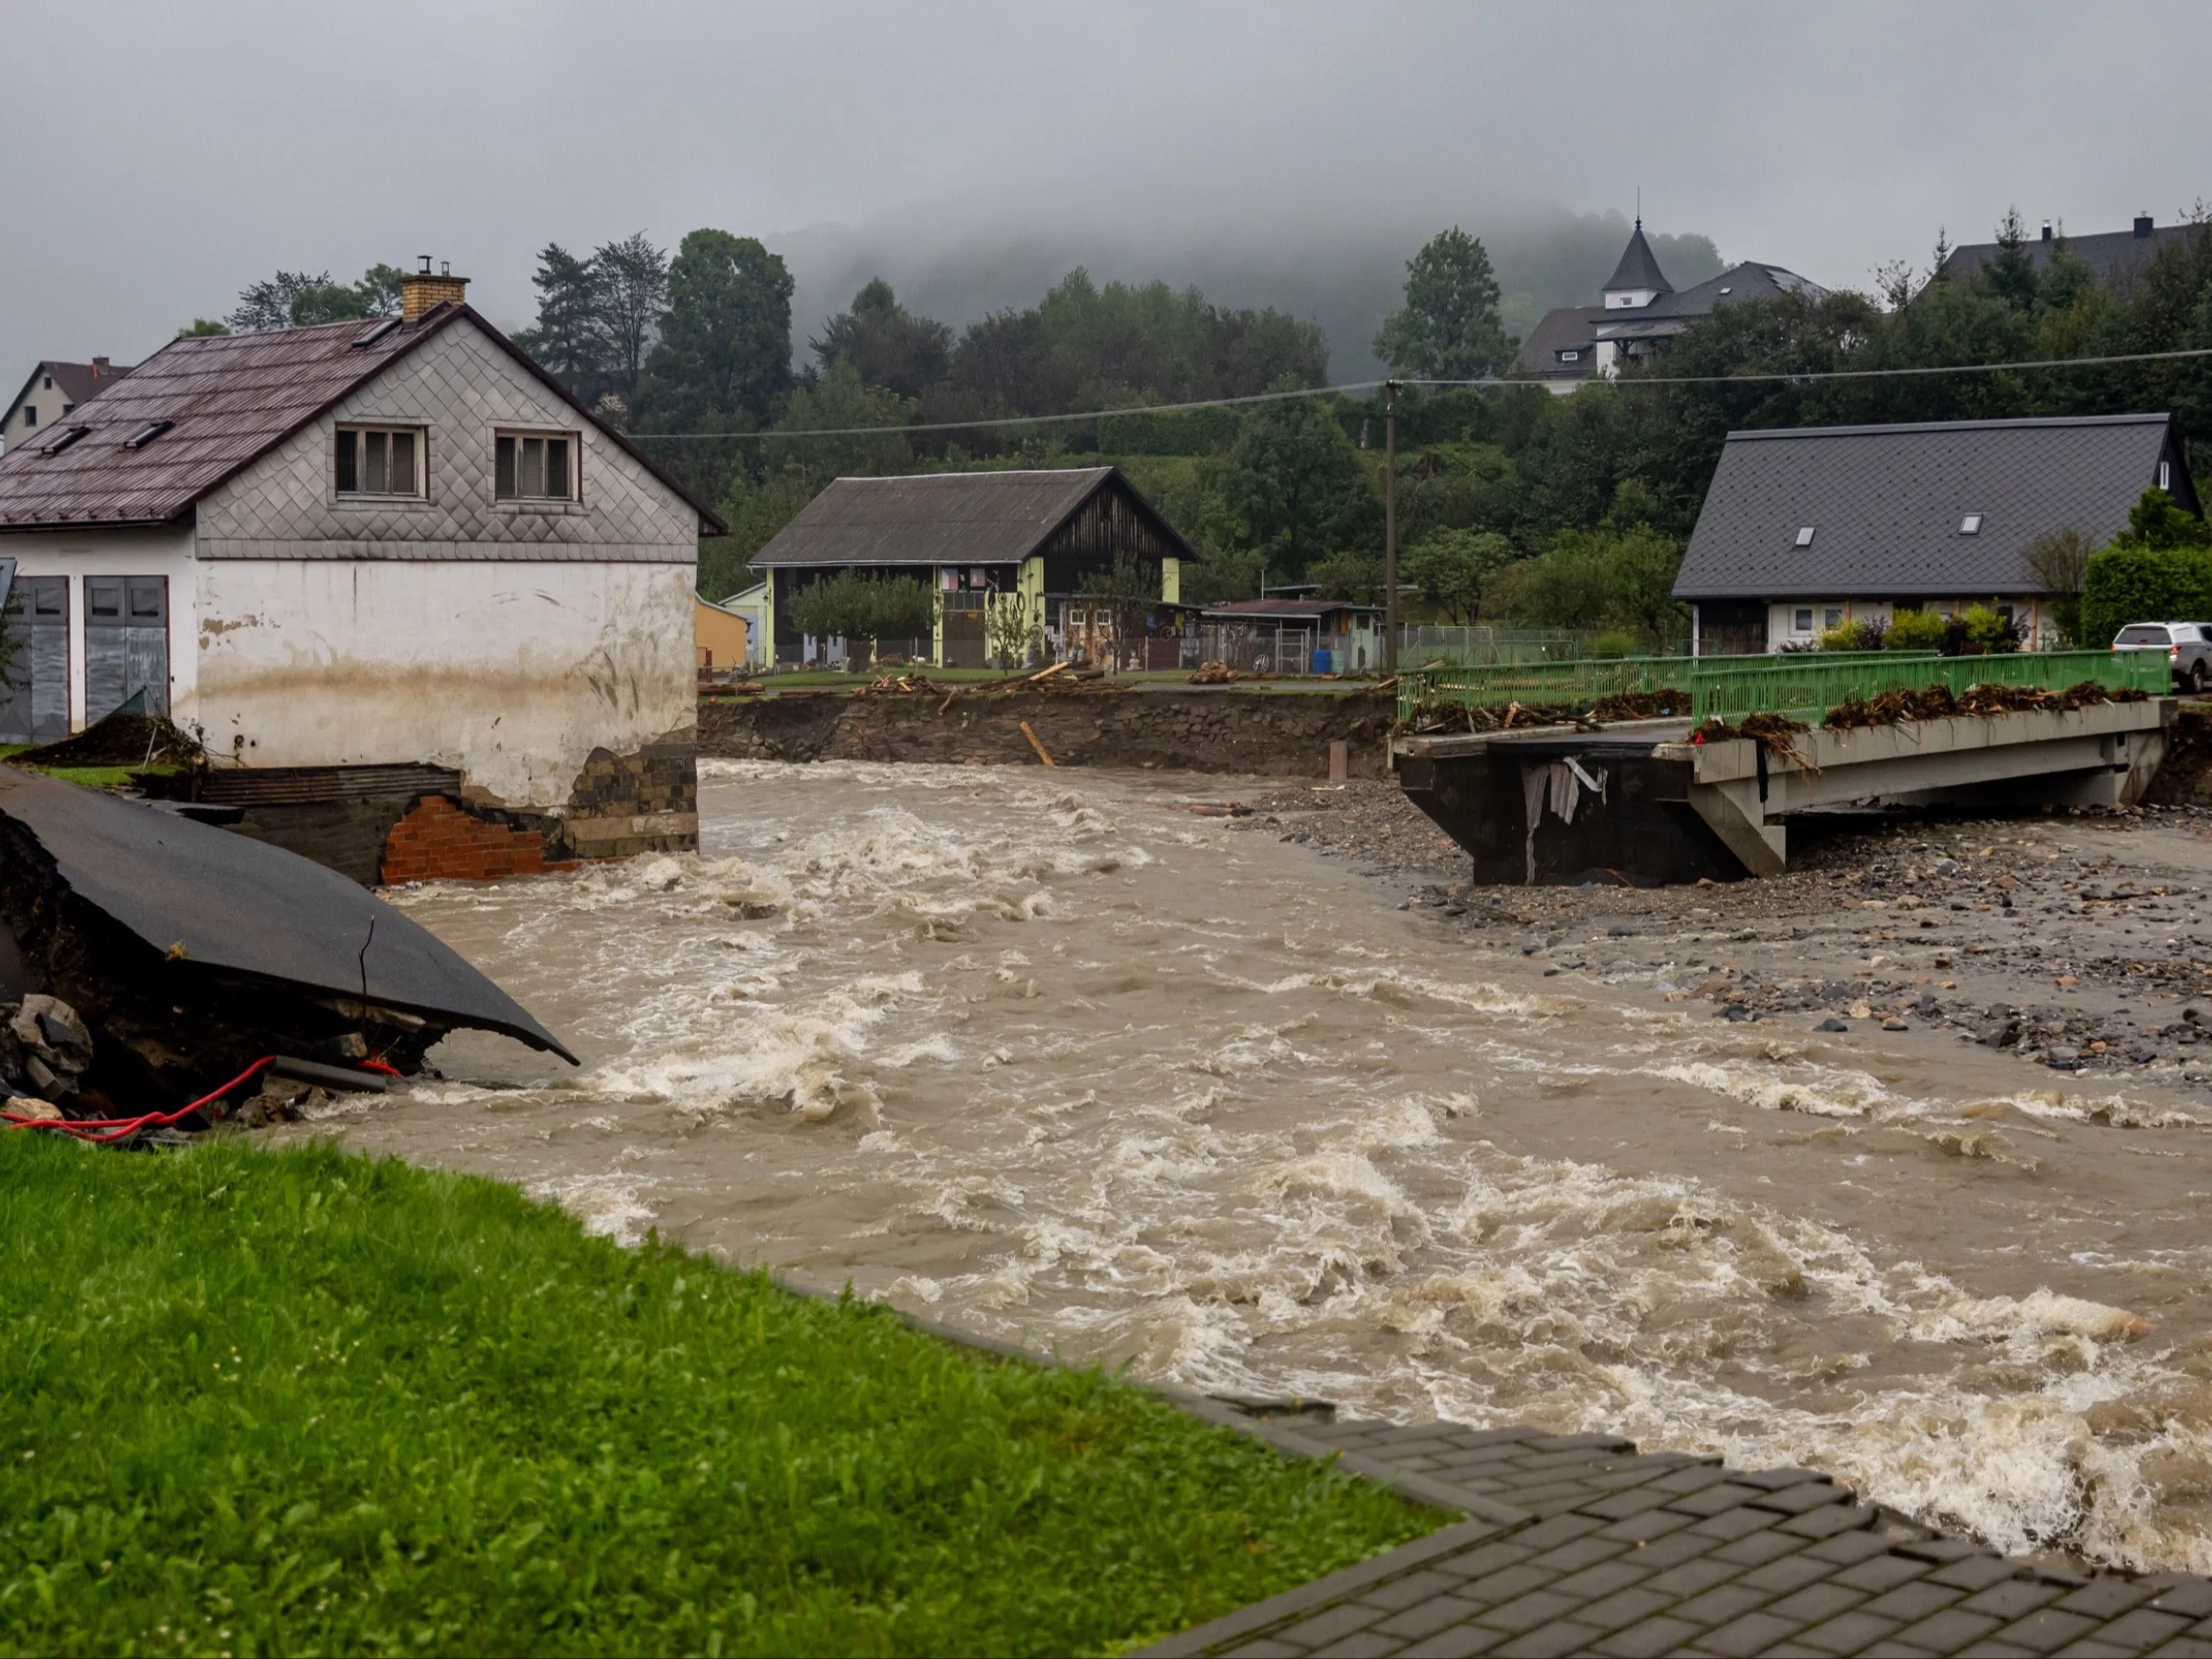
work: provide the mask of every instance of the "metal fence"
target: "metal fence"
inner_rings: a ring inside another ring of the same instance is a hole
[[[1621,636],[1597,630],[1519,629],[1483,625],[1451,626],[1406,625],[1400,628],[1400,663],[1420,665],[1440,659],[1453,665],[1476,665],[1574,661],[1590,659],[1596,640]]]
[[[2169,663],[2163,652],[2093,650],[1949,658],[1904,652],[1779,654],[1754,657],[1645,658],[1407,670],[1400,678],[1400,719],[1435,706],[1501,706],[1514,703],[1581,708],[1614,693],[1684,692],[1689,706],[1676,712],[1733,720],[1763,710],[1816,722],[1841,702],[1942,684],[1956,696],[1978,683],[2060,689],[2091,680],[2110,689],[2136,689],[2155,696],[2171,689]]]

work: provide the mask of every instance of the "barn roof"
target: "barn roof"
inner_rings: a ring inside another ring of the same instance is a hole
[[[2171,493],[2193,510],[2198,504],[2170,415],[2157,414],[1735,432],[1729,434],[1674,587],[1677,598],[1898,596],[2022,594],[2041,590],[2026,559],[2028,545],[2045,532],[2073,528],[2101,544],[2125,527],[2129,509],[2157,481],[2160,460],[2168,461]]]
[[[1180,548],[1185,544],[1115,466],[1094,468],[948,473],[835,479],[750,561],[755,568],[1018,563],[1031,554],[1098,491],[1116,488],[1140,506]]]
[[[723,533],[720,522],[684,487],[605,424],[470,307],[446,303],[412,322],[367,320],[233,335],[186,337],[172,342],[49,429],[0,455],[0,531],[65,527],[153,526],[175,522],[206,494],[461,318],[466,317],[546,386],[700,512],[704,533]]]

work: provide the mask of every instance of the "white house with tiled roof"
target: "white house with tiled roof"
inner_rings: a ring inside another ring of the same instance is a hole
[[[693,587],[697,538],[722,532],[713,516],[463,303],[462,280],[422,273],[409,281],[401,318],[174,341],[92,403],[0,458],[0,549],[19,559],[17,683],[0,689],[0,742],[48,741],[83,728],[135,696],[196,731],[218,769],[351,769],[411,765],[449,772],[471,807],[540,824],[571,854],[692,843]],[[659,776],[652,799],[622,800],[619,775]],[[681,757],[682,801],[669,809],[668,769]]]

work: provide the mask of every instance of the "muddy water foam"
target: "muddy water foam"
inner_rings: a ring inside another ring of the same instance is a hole
[[[982,769],[710,764],[702,785],[706,851],[499,886],[417,888],[396,901],[500,979],[587,1059],[574,1074],[490,1038],[451,1042],[438,1056],[450,1080],[329,1119],[355,1143],[513,1178],[624,1240],[648,1227],[1027,1344],[1210,1388],[1321,1396],[1365,1413],[1609,1429],[1659,1446],[1826,1468],[1883,1500],[2016,1548],[2065,1548],[2099,1559],[2212,1571],[2212,1254],[2201,1220],[2212,1183],[2212,1141],[2178,1103],[2146,1095],[2037,1093],[2020,1064],[1931,1034],[1848,1037],[1691,1020],[1648,983],[1606,987],[1451,941],[1374,880],[1176,805],[1177,794],[1229,795],[1222,780]]]

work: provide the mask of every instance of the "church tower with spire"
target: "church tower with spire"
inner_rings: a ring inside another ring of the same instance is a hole
[[[1633,234],[1611,278],[1602,288],[1602,308],[1607,311],[1642,309],[1674,291],[1659,264],[1643,234],[1640,215],[1636,219]]]

